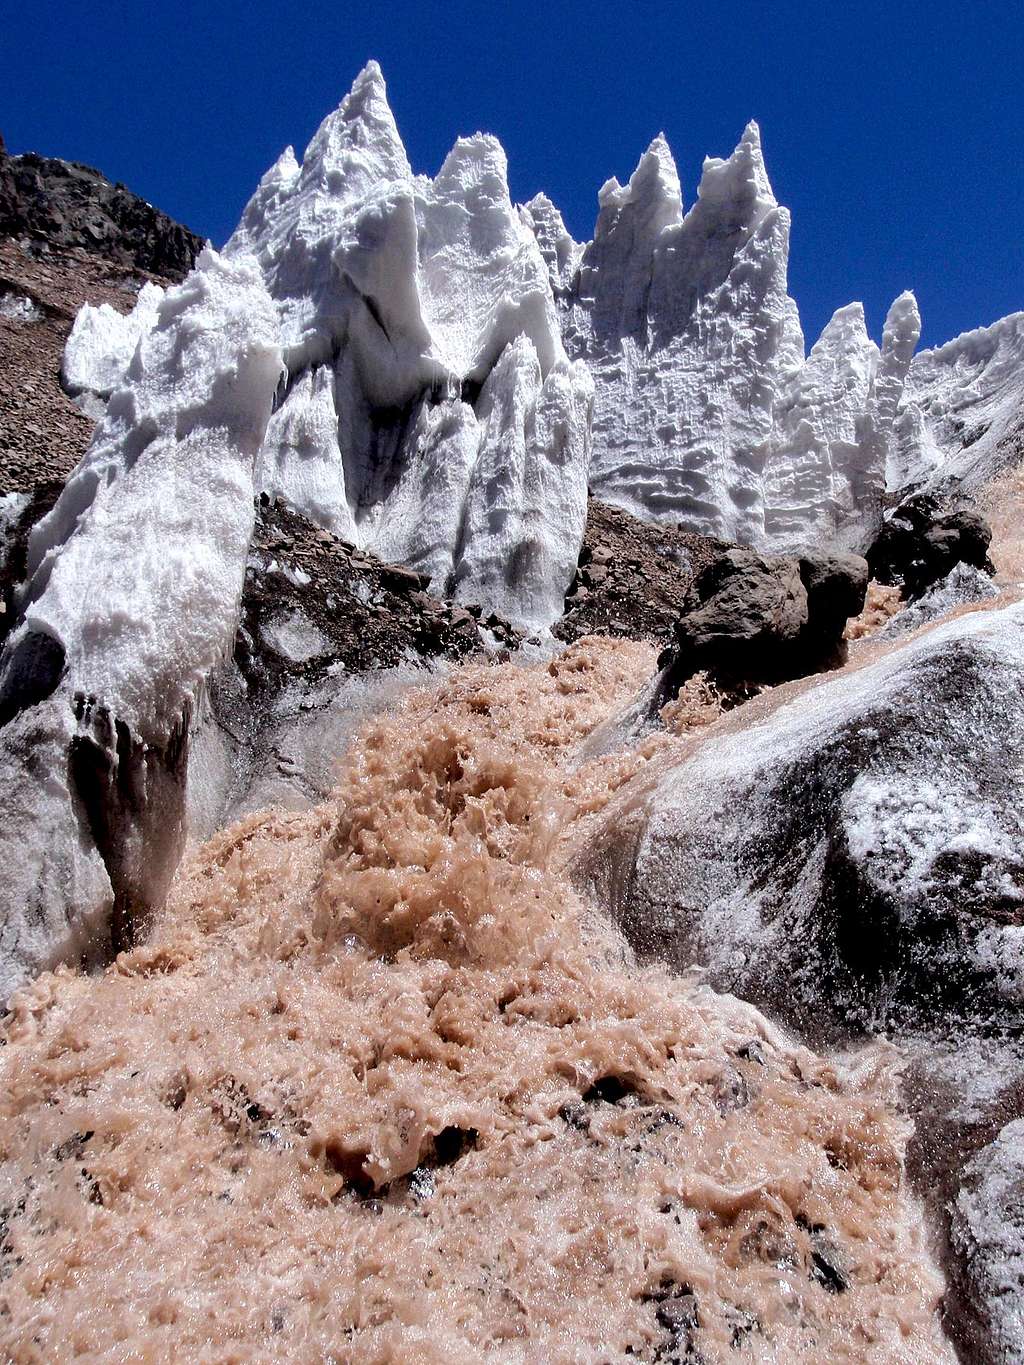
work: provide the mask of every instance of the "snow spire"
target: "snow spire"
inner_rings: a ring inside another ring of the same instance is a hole
[[[618,230],[621,216],[625,214],[635,241],[653,242],[663,228],[682,219],[682,195],[676,165],[664,134],[659,132],[640,159],[625,188],[614,178],[606,182],[599,192],[600,211],[595,229],[595,241],[612,236]]]
[[[771,210],[778,207],[765,167],[759,127],[753,119],[747,125],[739,142],[731,155],[725,159],[709,157],[705,159],[698,194],[701,216],[720,224],[724,229],[753,231]]]
[[[409,180],[412,173],[387,97],[386,86],[378,62],[370,61],[359,74],[341,105],[323,121],[307,148],[303,158],[302,181],[319,180],[333,193],[352,199],[365,194],[383,181]]]

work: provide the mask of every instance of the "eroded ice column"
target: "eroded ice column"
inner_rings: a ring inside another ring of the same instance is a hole
[[[864,420],[878,364],[879,348],[868,338],[862,304],[853,303],[835,312],[805,361],[783,379],[776,405],[775,428],[764,480],[765,514],[765,542],[778,551],[801,549],[810,545],[831,543],[840,528],[861,521],[856,492],[860,476]]]
[[[596,387],[592,484],[595,494],[643,516],[669,520],[726,537],[759,542],[764,533],[762,474],[771,434],[779,373],[803,360],[803,344],[795,307],[785,291],[790,219],[774,200],[765,172],[757,127],[751,124],[730,158],[706,160],[696,202],[684,218],[678,177],[664,138],[655,139],[625,188],[612,181],[602,189],[595,239],[582,254],[575,297],[564,310],[564,334],[570,355],[584,357],[593,369]]]
[[[181,852],[190,718],[202,682],[233,642],[253,513],[253,469],[282,369],[275,314],[253,260],[226,261],[207,250],[190,276],[160,302],[154,327],[143,337],[88,450],[51,513],[33,530],[21,620],[0,658],[0,777],[9,815],[0,825],[0,849],[7,871],[0,893],[0,995],[32,971],[110,942],[108,927],[113,915],[115,940],[129,937],[132,922],[159,900]]]
[[[891,446],[887,475],[888,488],[894,491],[932,479],[956,478],[969,487],[977,487],[1004,465],[1019,460],[1024,419],[1024,313],[1017,313],[958,337],[936,348],[920,352],[911,363],[896,420],[896,437]]]
[[[562,362],[543,379],[537,352],[529,338],[519,337],[509,345],[486,382],[477,409],[483,432],[465,511],[462,542],[455,569],[455,590],[463,601],[486,603],[513,621],[528,626],[547,626],[562,612],[565,592],[574,572],[586,516],[587,492],[587,417],[592,399],[592,383],[584,366]]]

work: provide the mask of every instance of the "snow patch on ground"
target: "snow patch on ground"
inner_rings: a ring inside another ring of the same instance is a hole
[[[0,317],[17,322],[29,323],[40,321],[44,315],[35,303],[29,297],[9,292],[0,294]]]

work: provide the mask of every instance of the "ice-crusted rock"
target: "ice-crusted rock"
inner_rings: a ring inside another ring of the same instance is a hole
[[[1024,1279],[1024,1118],[1006,1124],[993,1142],[974,1154],[965,1169],[963,1182],[953,1206],[953,1238],[962,1259],[963,1301],[969,1305],[972,1359],[985,1359],[990,1354],[1006,1365],[1017,1365],[1024,1360],[1024,1296],[1020,1290]]]
[[[1021,760],[1024,756],[1024,608],[1018,605],[957,618],[896,648],[869,667],[775,697],[755,723],[737,721],[667,773],[629,809],[610,816],[609,839],[616,845],[616,910],[640,945],[667,952],[679,965],[706,962],[716,986],[754,998],[807,1029],[901,1018],[917,1010],[930,1014],[986,999],[993,1012],[1024,990],[1019,961],[1024,910]]]
[[[991,528],[966,495],[949,497],[934,493],[917,492],[903,499],[886,517],[866,553],[873,578],[887,584],[899,584],[907,598],[917,598],[949,574],[958,563],[978,569],[992,571],[988,556],[992,535]]]
[[[1017,604],[960,616],[896,645],[870,665],[811,684],[791,684],[746,706],[626,787],[577,863],[578,880],[604,898],[638,951],[685,969],[700,963],[714,986],[753,1001],[809,1038],[852,1043],[880,1033],[900,1046],[906,1069],[904,1107],[918,1125],[909,1172],[924,1198],[950,1273],[943,1320],[966,1361],[996,1365],[1020,1358],[1017,1301],[1021,1217],[1019,1131],[1024,1112],[1019,1041],[1024,971],[1024,606]],[[996,1147],[971,1157],[1012,1119]]]
[[[959,562],[949,573],[915,601],[898,611],[876,634],[876,640],[894,640],[944,616],[957,608],[994,599],[998,596],[999,591],[988,574],[977,567]]]
[[[889,488],[896,489],[954,480],[973,490],[1007,464],[1019,463],[1024,453],[1024,313],[1018,312],[987,326],[964,334],[936,348],[919,352],[910,366],[896,422],[896,440],[891,444],[887,472]]]
[[[181,850],[190,717],[205,678],[232,644],[253,518],[253,470],[282,368],[273,309],[254,260],[225,260],[207,250],[190,276],[159,302],[155,324],[138,345],[124,385],[114,391],[92,443],[51,511],[31,531],[27,559],[28,579],[19,602],[21,618],[0,656],[0,776],[15,819],[4,820],[2,836],[9,846],[0,918],[4,950],[0,991],[5,993],[25,975],[76,953],[113,913],[115,937],[130,933],[130,922],[159,900]]]

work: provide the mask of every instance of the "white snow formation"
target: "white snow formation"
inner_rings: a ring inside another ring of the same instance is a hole
[[[164,290],[154,283],[145,283],[139,293],[134,307],[128,315],[123,315],[107,303],[97,306],[85,304],[77,314],[63,354],[61,376],[63,385],[72,395],[87,392],[101,399],[108,399],[115,388],[122,383],[140,339],[155,325]]]
[[[666,520],[775,552],[814,546],[862,549],[878,524],[883,492],[976,461],[1000,439],[1020,396],[1021,316],[911,359],[921,326],[913,295],[900,295],[886,319],[881,349],[869,338],[859,303],[839,309],[807,356],[796,305],[787,292],[789,214],[774,198],[753,122],[729,158],[707,160],[689,210],[665,137],[656,137],[625,186],[612,179],[601,189],[594,240],[578,245],[548,197],[512,206],[502,147],[489,135],[460,138],[434,179],[413,174],[386,97],[381,71],[371,62],[298,161],[290,147],[263,177],[224,253],[256,257],[275,308],[286,373],[257,463],[256,487],[352,542],[431,576],[433,591],[476,602],[530,628],[546,627],[560,614],[581,541],[588,490],[645,518]],[[158,290],[148,285],[128,319],[108,309],[83,309],[67,346],[67,386],[106,398],[126,371],[135,346],[157,315]]]
[[[1004,318],[990,326],[969,332],[935,349],[922,351],[914,358],[908,374],[887,466],[888,486],[895,488],[952,478],[975,488],[1024,451],[1024,311]]]
[[[207,249],[186,281],[159,300],[152,329],[141,336],[123,383],[114,390],[90,447],[50,513],[32,529],[21,619],[0,660],[0,781],[7,803],[0,838],[6,872],[5,913],[0,919],[0,997],[31,972],[79,955],[121,900],[139,910],[157,901],[181,851],[188,723],[203,681],[233,643],[254,511],[254,468],[282,370],[276,316],[256,262],[239,254],[230,261]]]

